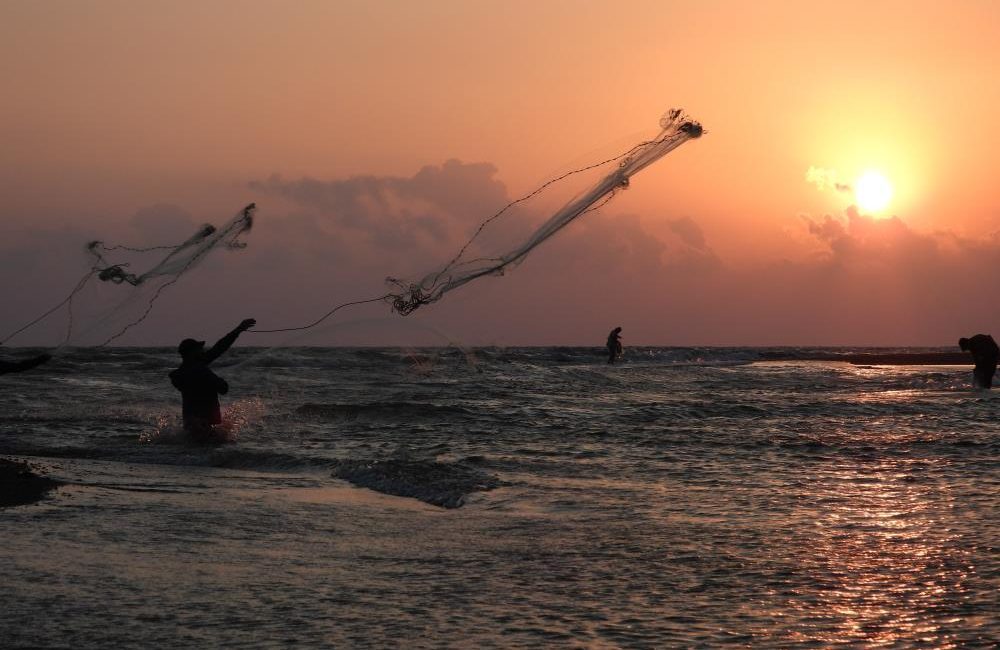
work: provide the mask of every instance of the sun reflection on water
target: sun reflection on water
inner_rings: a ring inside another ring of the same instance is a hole
[[[814,588],[795,592],[787,601],[787,611],[798,623],[787,634],[792,640],[835,644],[863,642],[867,647],[885,647],[918,641],[942,648],[958,647],[948,630],[967,595],[966,583],[974,569],[957,533],[947,527],[945,514],[954,504],[946,486],[920,478],[934,473],[925,462],[909,459],[851,460],[840,457],[836,465],[817,472],[811,492],[802,497],[816,506],[817,516],[795,552],[800,555],[797,562]]]

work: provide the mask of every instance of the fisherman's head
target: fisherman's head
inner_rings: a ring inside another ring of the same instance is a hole
[[[618,326],[620,327],[616,327],[613,331],[616,333],[618,333],[622,331],[622,327]]]
[[[970,340],[964,337],[959,339],[958,343],[961,350],[966,351],[969,349]]]
[[[202,354],[204,350],[205,341],[200,341],[189,338],[182,340],[178,347],[178,352],[184,361],[192,361],[198,359]]]

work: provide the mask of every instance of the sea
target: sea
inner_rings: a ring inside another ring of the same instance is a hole
[[[171,348],[72,349],[33,371],[0,377],[0,453],[64,483],[38,503],[0,510],[0,647],[65,648],[551,648],[997,648],[1000,635],[1000,391],[973,390],[970,365],[877,365],[839,360],[870,353],[934,353],[934,349],[628,348],[622,362],[609,366],[601,348],[235,348],[213,366],[231,385],[223,401],[228,425],[213,441],[191,441],[179,428],[180,399],[166,375],[179,361]]]

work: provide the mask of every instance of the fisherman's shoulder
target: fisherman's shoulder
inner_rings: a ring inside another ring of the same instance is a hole
[[[969,344],[972,346],[988,346],[992,347],[997,345],[992,336],[988,334],[976,334],[969,339]]]

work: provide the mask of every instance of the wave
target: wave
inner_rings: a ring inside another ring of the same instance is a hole
[[[442,417],[452,415],[474,415],[473,410],[460,406],[406,401],[356,404],[330,404],[306,403],[296,409],[296,413],[302,416],[317,419],[345,419],[352,420],[360,417],[387,418],[394,420],[415,420]]]
[[[185,436],[178,436],[165,444],[153,447],[143,444],[135,444],[97,447],[44,445],[34,444],[0,445],[0,454],[11,456],[59,459],[114,461],[151,465],[209,467],[269,472],[314,473],[319,470],[324,473],[332,467],[335,461],[325,457],[246,449],[230,445],[197,441]]]
[[[602,346],[502,347],[455,348],[343,347],[320,348],[312,347],[264,348],[240,346],[231,350],[217,365],[220,370],[235,365],[261,369],[328,369],[332,371],[361,370],[420,369],[441,364],[451,367],[501,367],[514,363],[553,365],[604,365],[607,350]],[[971,361],[968,355],[949,347],[698,347],[627,346],[623,365],[716,365],[750,363],[762,361],[815,361],[878,365],[968,365]],[[87,372],[96,366],[118,368],[130,372],[166,369],[175,366],[178,360],[174,348],[70,348],[48,370],[54,374]]]
[[[328,458],[295,454],[287,454],[278,452],[245,450],[236,448],[217,448],[204,458],[204,465],[219,468],[282,472],[308,472],[312,470],[327,470],[333,465],[334,461]]]

